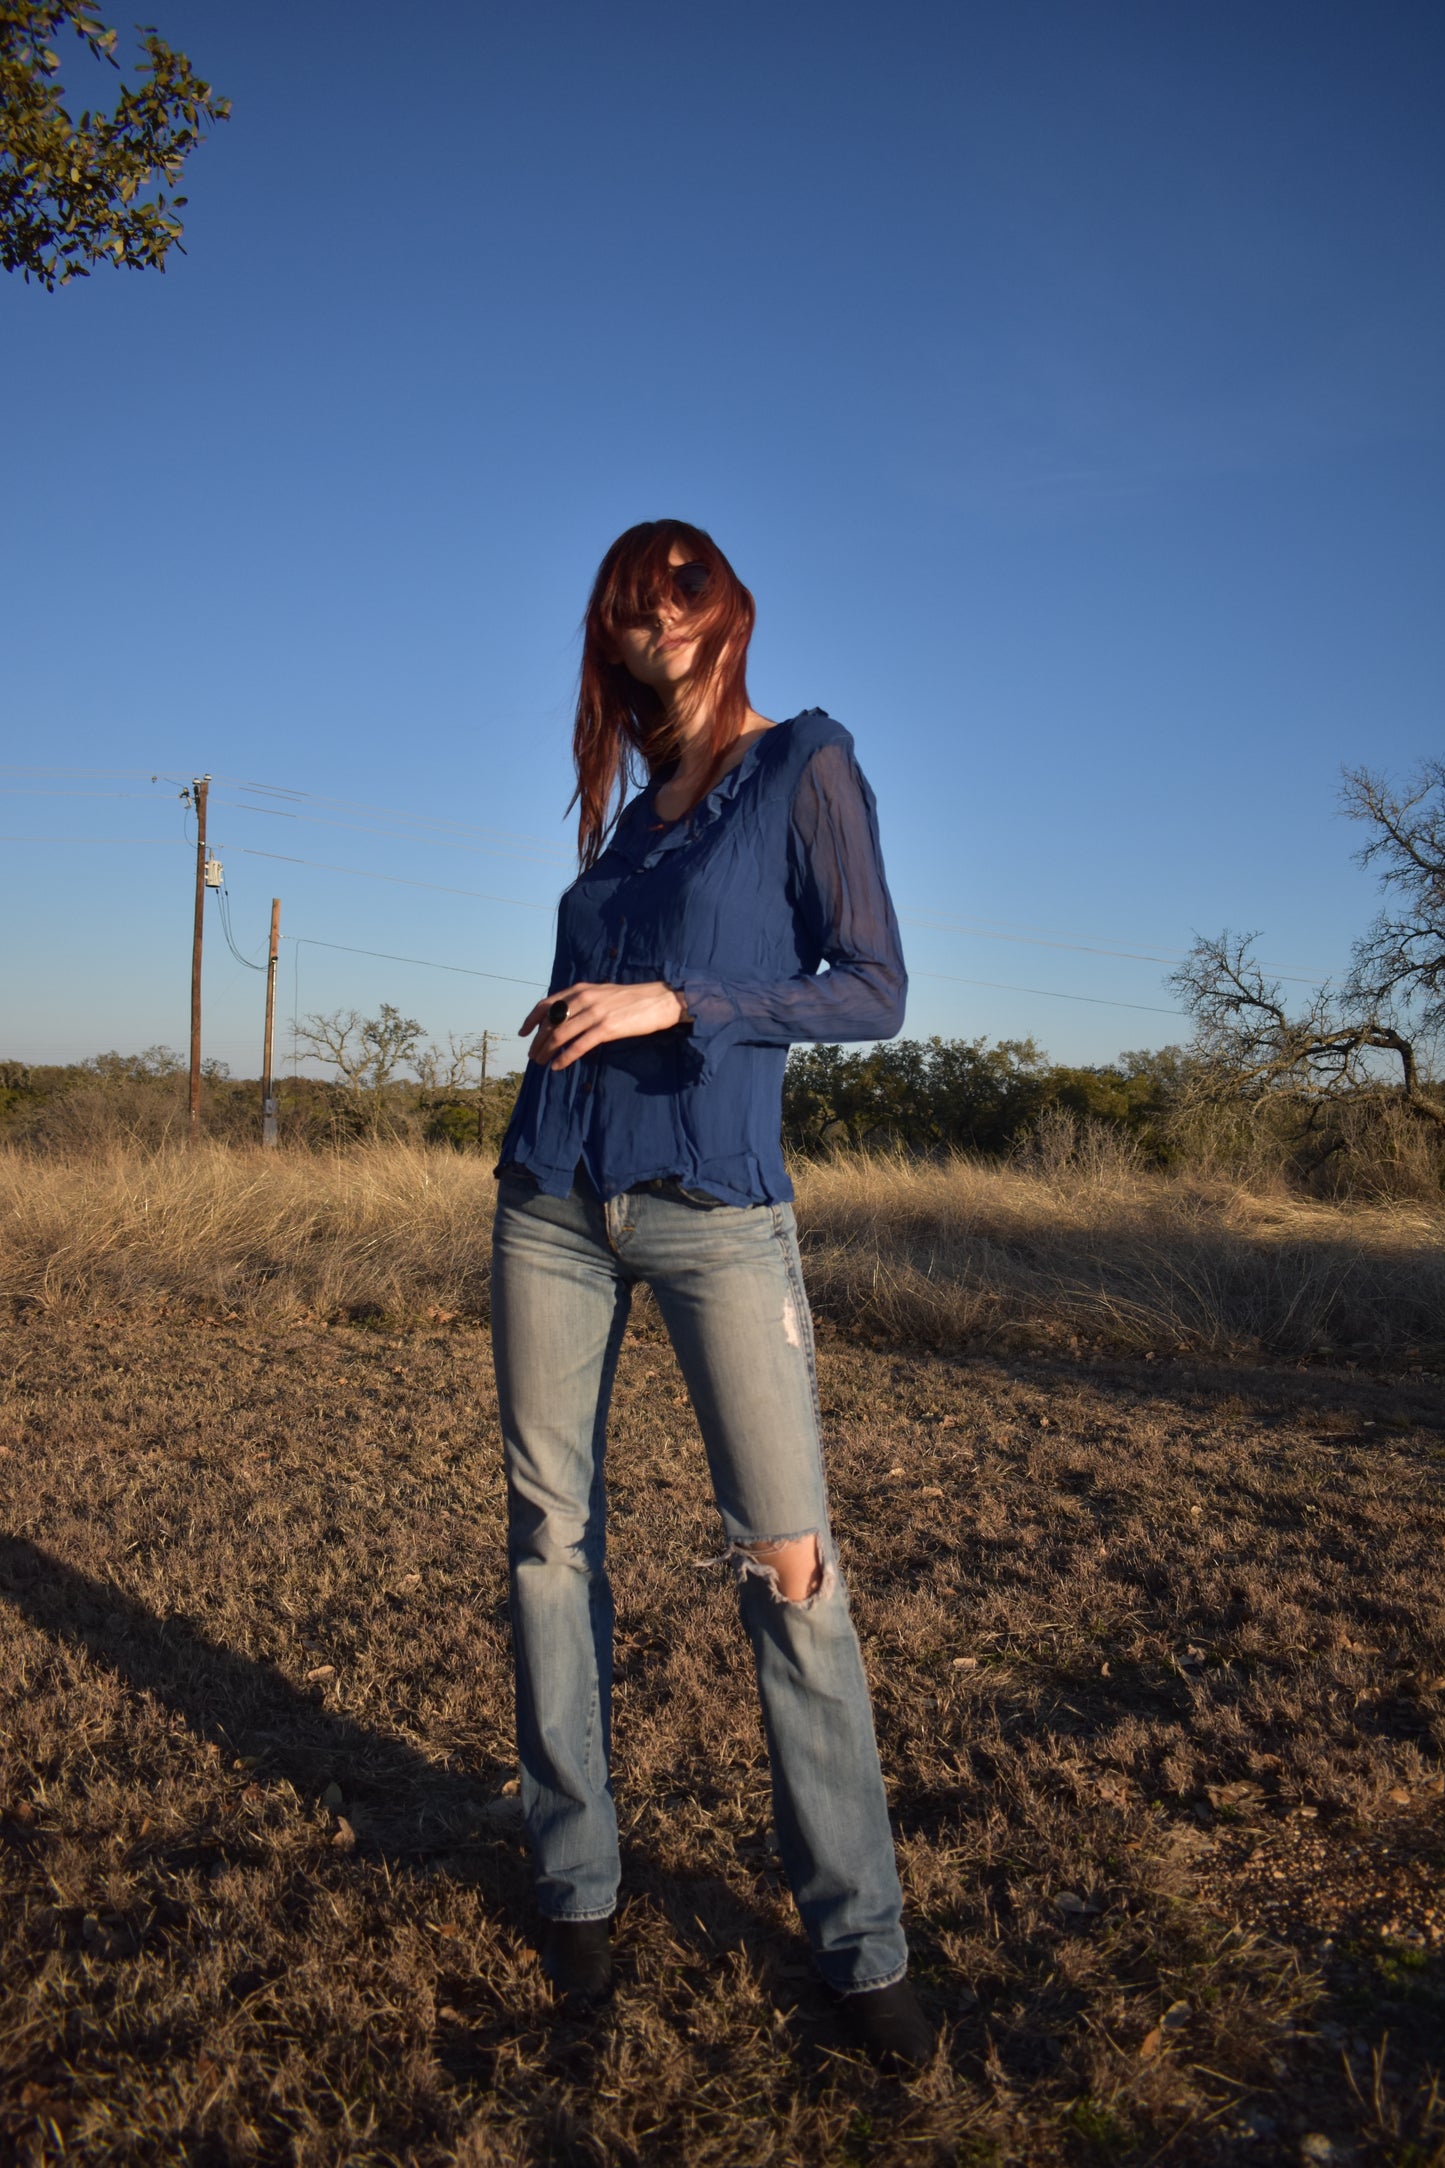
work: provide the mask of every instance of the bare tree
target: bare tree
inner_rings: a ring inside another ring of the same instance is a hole
[[[1272,980],[1250,952],[1257,935],[1226,932],[1213,939],[1199,939],[1168,982],[1195,1021],[1194,1052],[1200,1061],[1199,1080],[1206,1097],[1245,1098],[1258,1105],[1269,1099],[1295,1099],[1305,1110],[1379,1084],[1379,1056],[1399,1065],[1399,1093],[1411,1111],[1445,1126],[1445,1110],[1422,1086],[1415,1043],[1407,1033],[1347,990],[1339,996],[1326,981],[1291,1015],[1278,980]]]
[[[1225,934],[1198,940],[1169,983],[1194,1019],[1202,1089],[1211,1098],[1295,1100],[1311,1125],[1329,1102],[1381,1086],[1382,1073],[1398,1072],[1398,1099],[1414,1116],[1445,1129],[1445,1098],[1432,1079],[1428,1054],[1445,1026],[1445,763],[1432,761],[1401,795],[1367,770],[1346,771],[1343,799],[1347,816],[1368,823],[1374,832],[1357,855],[1361,863],[1382,868],[1382,885],[1404,899],[1405,910],[1383,912],[1355,947],[1350,974],[1338,990],[1326,982],[1291,1012],[1279,981],[1271,978],[1251,953],[1256,935]]]
[[[309,1014],[293,1034],[297,1054],[325,1062],[336,1069],[343,1084],[353,1091],[360,1091],[365,1057],[359,1042],[362,1019],[358,1011],[351,1010]]]
[[[418,1020],[404,1017],[393,1005],[384,1002],[377,1017],[363,1018],[355,1009],[309,1014],[295,1034],[297,1049],[333,1066],[348,1089],[359,1094],[364,1092],[376,1099],[401,1070],[414,1063],[423,1028]]]
[[[445,1050],[433,1043],[416,1056],[415,1067],[420,1084],[428,1094],[450,1095],[473,1090],[480,1073],[484,1043],[483,1036],[461,1036],[449,1031]],[[475,1067],[478,1077],[472,1075]]]
[[[1366,769],[1346,770],[1342,800],[1347,817],[1367,823],[1374,832],[1356,855],[1361,864],[1379,868],[1382,886],[1401,907],[1383,910],[1355,947],[1347,991],[1351,1001],[1361,1007],[1411,1021],[1418,1038],[1437,1041],[1445,1029],[1445,760],[1426,761],[1401,794]]]

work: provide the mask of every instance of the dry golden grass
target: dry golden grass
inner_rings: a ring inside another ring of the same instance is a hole
[[[13,1149],[0,1156],[0,1294],[49,1306],[75,1300],[192,1302],[282,1316],[308,1309],[328,1315],[361,1306],[405,1313],[439,1302],[471,1308],[485,1301],[494,1184],[490,1168],[477,1159],[416,1146],[386,1145],[331,1154],[206,1144],[151,1152],[122,1147],[96,1153],[34,1157]]]
[[[1418,1204],[1341,1205],[1142,1171],[1098,1140],[1079,1158],[1031,1167],[848,1156],[797,1168],[798,1209],[814,1306],[862,1331],[947,1348],[1096,1344],[1112,1350],[1333,1353],[1432,1361],[1445,1354],[1445,1211]],[[24,1303],[192,1301],[254,1317],[374,1315],[413,1319],[436,1307],[484,1317],[493,1181],[478,1159],[396,1143],[332,1155],[211,1146],[188,1150],[46,1157],[0,1152],[0,1295]]]
[[[1097,1342],[1116,1349],[1400,1354],[1415,1346],[1429,1358],[1445,1349],[1445,1211],[1418,1204],[1340,1205],[1138,1168],[1105,1146],[1055,1168],[849,1157],[801,1170],[799,1213],[807,1235],[813,1299],[858,1323],[937,1346]]]
[[[558,2022],[536,1962],[513,1788],[499,1444],[483,1313],[491,1179],[467,1160],[395,1150],[325,1160],[216,1153],[0,1168],[12,1317],[0,1336],[0,2160],[669,2168],[1251,2163],[1441,2168],[1445,2018],[1445,1405],[1425,1366],[1268,1364],[1257,1350],[1311,1320],[1398,1348],[1440,1271],[1438,1221],[1191,1190],[1112,1169],[808,1168],[801,1188],[815,1290],[881,1347],[823,1323],[820,1378],[842,1552],[875,1697],[922,1993],[945,2030],[943,2052],[917,2083],[881,2082],[848,2052],[814,1984],[770,1845],[765,1758],[730,1587],[696,1565],[718,1545],[691,1408],[645,1306],[624,1347],[609,1450],[618,1631],[617,1772],[627,1862],[616,1999],[590,2026]],[[1181,1357],[1162,1324],[1239,1352]]]

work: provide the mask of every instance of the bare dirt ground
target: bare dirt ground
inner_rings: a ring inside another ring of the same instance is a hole
[[[485,1330],[444,1314],[411,1330],[132,1311],[66,1316],[35,1308],[0,1333],[1,2160],[324,2163],[954,2163],[1445,2162],[1445,1402],[1437,1376],[1237,1363],[912,1352],[824,1335],[819,1353],[837,1519],[888,1771],[921,1993],[944,2030],[936,2065],[913,2083],[879,2079],[847,2049],[812,1975],[771,1847],[765,1758],[731,1586],[705,1562],[719,1545],[690,1410],[667,1349],[643,1315],[624,1352],[610,1460],[619,1660],[616,1768],[627,1867],[615,2001],[588,2025],[558,2022],[536,1961],[513,1783],[499,1452]]]

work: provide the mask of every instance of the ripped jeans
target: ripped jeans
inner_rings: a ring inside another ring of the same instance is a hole
[[[644,1187],[604,1201],[581,1178],[565,1200],[543,1195],[526,1176],[506,1171],[500,1179],[493,1248],[492,1321],[509,1499],[509,1558],[521,1788],[542,1913],[550,1919],[603,1919],[614,1910],[621,1866],[609,1768],[613,1608],[605,1560],[604,1445],[610,1395],[634,1285],[647,1282],[662,1312],[697,1414],[755,1663],[768,1747],[779,1852],[820,1973],[840,1993],[887,1985],[906,1971],[901,1896],[865,1678],[828,1523],[812,1336],[790,1206],[705,1207],[677,1192]],[[748,1556],[747,1547],[816,1536],[822,1583],[805,1601],[782,1600],[774,1571]]]

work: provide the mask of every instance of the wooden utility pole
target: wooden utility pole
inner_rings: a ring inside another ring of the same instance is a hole
[[[275,1148],[278,1141],[277,1107],[273,1079],[274,1010],[278,964],[281,900],[275,897],[272,904],[266,987],[262,1074],[262,1142],[264,1148]]]
[[[197,850],[191,986],[189,1097],[189,1131],[193,1140],[199,1136],[201,1097],[201,978],[207,857],[206,812],[210,776],[193,781],[193,801],[197,824]]]
[[[485,1140],[486,1086],[487,1080],[489,1044],[493,1036],[500,1038],[501,1034],[484,1031],[481,1037],[481,1059],[478,1104],[477,1131],[478,1142],[481,1146]]]

